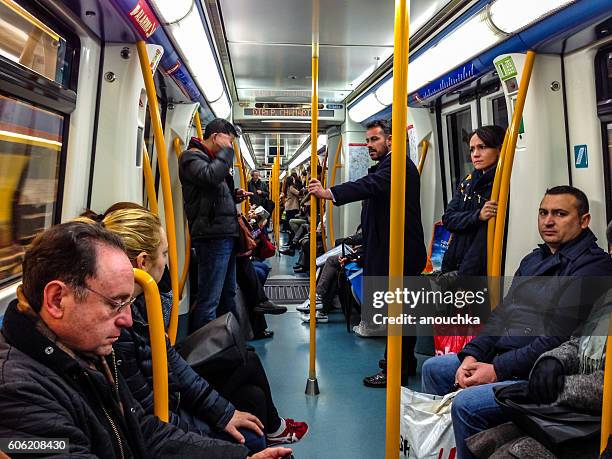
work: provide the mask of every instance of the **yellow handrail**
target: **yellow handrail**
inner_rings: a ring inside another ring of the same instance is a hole
[[[608,337],[606,343],[606,353],[604,365],[604,374],[603,397],[602,410],[601,431],[600,450],[602,454],[608,443],[609,437],[612,432],[612,351],[610,351],[610,344],[612,344],[612,318],[610,316],[608,332]]]
[[[502,173],[505,162],[505,156],[507,148],[508,137],[509,129],[507,129],[505,135],[496,168],[492,189],[490,200],[497,202],[499,199],[499,195]],[[487,221],[487,274],[490,278],[492,275],[492,268],[493,254],[496,216],[494,216]]]
[[[234,139],[233,146],[237,162],[234,167],[238,167],[240,183],[240,187],[246,191],[247,191],[247,184],[246,173],[242,156],[240,148],[238,142]],[[242,203],[242,211],[245,216],[248,210],[247,206],[248,199],[245,199]]]
[[[316,196],[310,195],[310,211],[309,244],[310,256],[309,264],[310,268],[309,273],[309,303],[310,308],[309,335],[310,344],[309,353],[309,374],[306,389],[306,394],[317,395],[319,391],[316,373],[316,321],[315,317],[316,311],[316,223]],[[311,116],[311,152],[310,159],[311,179],[317,178],[317,163],[318,105],[319,54],[319,0],[313,0],[312,9],[312,59],[311,63],[312,73]]]
[[[422,175],[422,173],[424,165],[427,155],[428,151],[429,143],[426,139],[422,141],[422,146],[421,155],[419,159],[418,167],[418,171],[419,175]]]
[[[191,250],[191,241],[189,228],[187,220],[185,218],[185,245],[184,264],[179,283],[179,298],[182,299],[185,285],[187,280],[189,270]],[[182,143],[179,137],[175,137],[173,144],[174,151],[178,160],[182,152],[181,145]]]
[[[342,136],[340,136],[334,160],[334,164],[332,170],[331,183],[330,187],[335,185],[336,173],[338,168],[342,167],[342,163],[339,163],[339,158],[342,153]],[[329,209],[329,231],[330,241],[331,245],[335,244],[335,231],[333,217],[333,211],[334,207],[332,201],[328,201]]]
[[[150,157],[147,150],[146,145],[143,144],[143,171],[147,196],[149,204],[150,210],[153,214],[158,215],[158,206],[152,171]]]
[[[167,353],[164,325],[160,296],[157,284],[153,278],[146,272],[139,269],[133,268],[135,281],[140,285],[144,292],[149,330],[152,358],[154,414],[164,422],[168,422],[169,418],[168,372]]]
[[[171,186],[167,152],[160,116],[156,91],[145,42],[141,40],[136,43],[144,82],[147,94],[148,104],[157,152],[158,164],[162,186],[164,207],[169,254],[169,265],[173,297],[172,308],[168,330],[170,342],[174,345],[178,329],[179,289],[176,240],[175,225]]]
[[[393,73],[394,80],[392,114],[392,147],[391,164],[390,238],[389,253],[389,292],[403,287],[405,205],[406,156],[405,152],[406,146],[408,62],[409,44],[409,21],[408,0],[396,0],[395,5]],[[386,459],[397,459],[400,440],[399,424],[400,420],[400,383],[402,344],[402,327],[396,324],[388,326],[387,363],[386,431]],[[389,317],[399,317],[402,312],[402,304],[394,302],[389,305]]]
[[[197,108],[194,114],[194,122],[196,129],[197,135],[199,139],[203,139],[203,134],[202,125],[198,109]]]
[[[496,221],[493,253],[493,259],[491,267],[491,273],[492,277],[499,277],[501,274],[501,261],[503,249],[503,241],[505,230],[507,206],[508,202],[510,181],[517,140],[522,119],[522,116],[529,85],[531,75],[535,58],[535,52],[528,50],[519,88],[517,99],[508,136],[508,141],[503,164]]]

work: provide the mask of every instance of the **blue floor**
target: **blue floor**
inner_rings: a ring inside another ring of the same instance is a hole
[[[308,374],[309,352],[309,324],[302,323],[294,305],[288,305],[288,313],[278,316],[267,316],[269,328],[276,333],[272,339],[252,342],[263,362],[269,377],[273,396],[280,415],[308,422],[310,429],[308,435],[300,442],[292,446],[296,459],[332,458],[337,459],[374,459],[384,457],[385,435],[385,389],[366,388],[362,383],[362,378],[378,371],[377,363],[383,355],[386,339],[362,339],[351,333],[347,333],[343,315],[340,311],[331,313],[329,323],[317,324],[317,354],[316,365],[320,396],[308,396],[304,393]],[[277,256],[268,260],[273,268],[271,277],[288,277],[298,257]],[[420,378],[418,374],[411,382],[410,387],[418,389]]]

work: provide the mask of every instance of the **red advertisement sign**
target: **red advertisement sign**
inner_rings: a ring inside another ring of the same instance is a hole
[[[130,21],[134,24],[141,35],[145,38],[149,38],[158,28],[159,24],[155,18],[155,16],[147,4],[145,0],[138,0],[137,4],[134,7],[129,14]]]

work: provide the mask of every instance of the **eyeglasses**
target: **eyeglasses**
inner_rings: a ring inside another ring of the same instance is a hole
[[[104,295],[91,288],[84,284],[84,288],[91,292],[96,294],[105,300],[107,304],[111,307],[114,312],[118,314],[127,307],[132,305],[136,301],[136,297],[131,297],[125,301],[115,300],[111,299]]]

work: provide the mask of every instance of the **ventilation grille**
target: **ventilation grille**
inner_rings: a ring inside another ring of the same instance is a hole
[[[264,287],[266,294],[271,301],[281,304],[299,304],[309,298],[309,279],[300,280],[296,279],[278,279],[280,280],[269,279]]]

